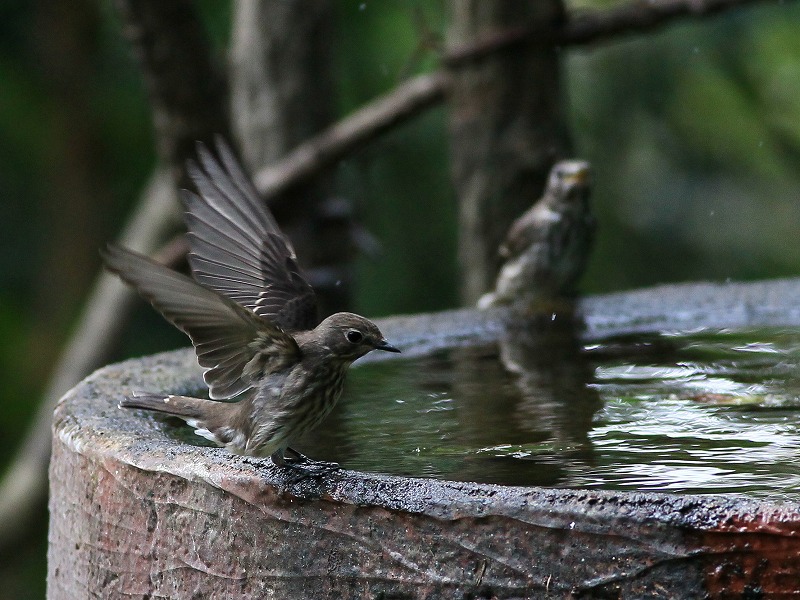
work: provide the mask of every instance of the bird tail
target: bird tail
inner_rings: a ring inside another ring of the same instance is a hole
[[[238,410],[239,404],[235,403],[219,402],[210,400],[177,395],[153,394],[136,394],[123,398],[119,404],[120,408],[135,408],[149,410],[181,418],[191,427],[195,428],[195,434],[203,437],[221,446],[227,446],[237,440],[236,431],[228,427],[233,412]],[[229,449],[234,452],[240,450],[237,446]]]
[[[196,422],[204,419],[207,413],[207,405],[216,404],[212,401],[203,399],[183,396],[158,394],[135,394],[124,398],[119,403],[120,408],[139,408],[176,416],[188,422]]]

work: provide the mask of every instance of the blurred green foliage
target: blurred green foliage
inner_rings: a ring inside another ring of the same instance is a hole
[[[598,245],[583,286],[588,291],[604,291],[671,281],[695,279],[749,279],[795,275],[800,265],[800,249],[796,234],[800,208],[800,7],[793,2],[742,10],[704,21],[684,21],[659,33],[626,39],[597,49],[571,51],[565,62],[576,151],[594,163],[597,186],[594,200],[601,227]]]
[[[800,213],[800,3],[775,2],[700,21],[683,21],[660,32],[563,52],[564,83],[576,156],[589,159],[595,167],[595,205],[601,226],[597,248],[582,288],[589,293],[688,279],[748,279],[792,275],[800,273],[800,244],[796,241]],[[3,387],[0,451],[10,457],[32,415],[50,367],[98,267],[96,248],[116,236],[155,162],[146,95],[110,3],[69,3],[71,21],[63,23],[63,2],[7,0],[0,5],[0,362]],[[456,304],[458,275],[455,262],[456,202],[448,179],[446,111],[443,107],[430,111],[340,163],[338,193],[353,199],[366,226],[382,241],[383,253],[376,259],[359,258],[356,309],[370,315],[442,309]],[[445,20],[443,1],[411,0],[388,2],[341,0],[337,3],[336,76],[339,114],[345,114],[413,74],[436,67]],[[131,326],[137,332],[119,354],[144,353],[184,343],[180,337],[143,305]],[[229,3],[206,0],[199,3],[222,61],[231,19]],[[44,590],[40,558],[34,582],[10,576],[21,569],[17,560],[1,570],[6,584],[0,598],[41,598]],[[87,150],[81,185],[65,184],[63,174],[73,175],[76,153]],[[73,46],[53,34],[75,23]],[[64,218],[74,218],[74,233],[52,233]],[[583,0],[572,6],[607,6],[616,2]],[[68,256],[87,257],[82,265],[63,265]],[[34,537],[41,544],[44,525]],[[65,93],[63,82],[77,86]],[[83,248],[67,251],[70,242]]]

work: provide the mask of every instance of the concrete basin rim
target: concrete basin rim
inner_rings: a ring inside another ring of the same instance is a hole
[[[666,493],[520,487],[407,477],[347,471],[313,482],[289,483],[281,470],[232,455],[221,449],[181,445],[163,435],[162,425],[135,412],[123,411],[116,407],[118,399],[134,386],[144,389],[192,390],[202,385],[201,373],[190,348],[125,361],[100,369],[66,394],[56,409],[54,427],[60,440],[81,454],[90,455],[103,464],[126,463],[135,468],[200,480],[231,493],[251,496],[266,493],[277,493],[301,501],[323,500],[351,504],[365,504],[448,519],[475,517],[505,516],[538,524],[546,522],[558,527],[568,526],[571,515],[579,511],[585,528],[587,515],[594,515],[601,521],[646,518],[656,525],[670,523],[717,531],[727,523],[732,532],[743,526],[778,535],[793,535],[800,515],[800,503],[793,499],[764,500],[732,495],[681,495]],[[103,436],[118,433],[125,444],[97,443]],[[75,415],[72,409],[82,397],[92,409]],[[507,313],[499,311],[479,318],[502,319]],[[778,280],[780,285],[800,286],[800,280]],[[85,438],[83,429],[87,426],[100,437]],[[476,328],[494,335],[497,326]],[[795,326],[794,314],[785,325]],[[425,319],[435,319],[436,315],[424,315]]]

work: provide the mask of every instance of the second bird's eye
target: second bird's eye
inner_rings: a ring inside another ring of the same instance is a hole
[[[346,337],[348,341],[355,344],[361,342],[363,338],[363,334],[356,330],[351,330],[346,333]]]

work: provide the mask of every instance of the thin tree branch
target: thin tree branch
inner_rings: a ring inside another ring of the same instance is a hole
[[[748,5],[771,3],[776,4],[775,0],[662,0],[646,2],[635,0],[618,7],[606,10],[576,12],[570,16],[558,35],[557,43],[566,46],[582,45],[599,41],[613,39],[621,35],[645,32],[668,24],[677,19],[685,17],[703,17],[731,10]]]
[[[275,164],[259,170],[254,177],[257,189],[265,197],[271,199],[298,182],[319,173],[363,145],[443,99],[448,79],[446,72],[439,71],[411,79],[398,86],[392,91],[368,104],[302,144]]]
[[[527,26],[520,25],[513,27],[506,28],[486,34],[480,36],[468,43],[451,47],[441,58],[442,64],[447,67],[454,68],[473,62],[481,60],[495,53],[529,41],[535,34],[534,30]]]
[[[442,58],[443,64],[451,68],[482,59],[491,54],[525,43],[549,43],[564,46],[579,46],[601,41],[612,41],[622,35],[640,33],[663,27],[680,18],[709,16],[749,5],[775,3],[775,0],[660,0],[648,2],[641,0],[634,0],[610,9],[576,11],[568,16],[563,25],[554,31],[537,31],[524,26],[513,27],[493,32],[460,47],[451,48]]]

